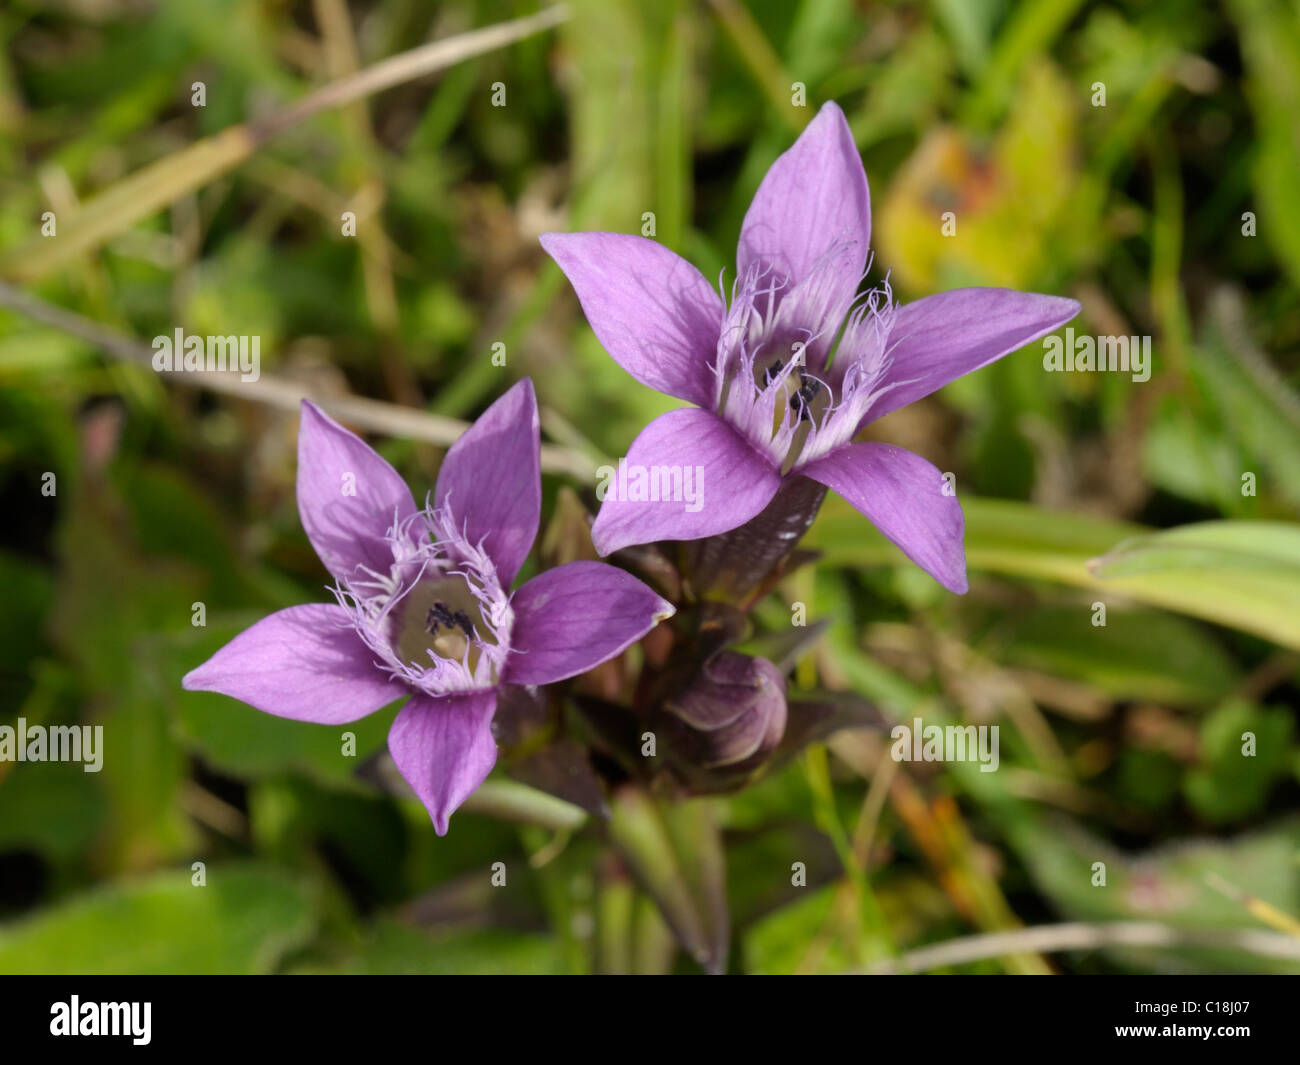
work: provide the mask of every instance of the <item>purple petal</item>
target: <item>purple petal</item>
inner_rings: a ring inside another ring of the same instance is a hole
[[[674,608],[637,578],[608,564],[577,560],[543,572],[519,588],[512,601],[514,624],[511,640],[513,649],[506,668],[506,681],[515,684],[548,684],[582,673],[622,652],[663,619],[673,616]]]
[[[541,495],[539,417],[532,382],[526,378],[517,383],[490,406],[447,452],[437,480],[435,501],[440,507],[446,500],[457,523],[464,528],[471,542],[481,542],[498,571],[502,587],[508,587],[526,558],[538,531]]]
[[[496,692],[492,690],[445,697],[414,696],[399,712],[389,732],[388,741],[390,753],[398,769],[427,809],[438,835],[446,835],[449,816],[475,791],[491,771],[496,759],[496,745],[491,733],[491,722],[496,703]]]
[[[406,688],[392,680],[374,664],[375,656],[353,629],[348,611],[334,604],[311,604],[287,608],[257,622],[182,679],[185,690],[218,692],[240,700],[264,712],[288,719],[325,724],[339,724],[358,720],[408,693]]]
[[[940,471],[926,460],[902,448],[878,443],[853,443],[801,468],[801,473],[830,487],[866,516],[886,537],[898,546],[906,556],[950,590],[962,595],[968,590],[963,542],[964,518],[956,495],[944,495],[945,482]]]
[[[738,252],[738,270],[743,278],[752,266],[769,267],[793,286],[808,277],[833,248],[833,276],[827,279],[836,289],[836,298],[827,305],[846,306],[851,300],[864,273],[870,239],[870,204],[867,177],[844,114],[835,103],[826,102],[796,141],[768,170],[744,218]]]
[[[297,499],[302,525],[322,562],[337,579],[348,578],[359,565],[387,574],[393,562],[393,553],[385,535],[395,521],[408,517],[416,508],[408,487],[392,466],[357,436],[349,432],[309,401],[302,401],[298,443]]]
[[[593,232],[543,235],[540,242],[567,276],[600,343],[619,365],[640,382],[659,391],[708,408],[714,404],[715,380],[710,365],[714,358],[725,311],[720,295],[695,267],[657,242],[635,235]]]
[[[678,409],[657,417],[637,436],[608,489],[592,529],[593,542],[602,556],[623,547],[663,540],[692,540],[732,530],[758,514],[774,495],[782,481],[777,471],[725,423],[706,410]],[[653,469],[659,482],[668,481],[667,502],[624,497],[624,493],[635,496],[638,482],[647,483]],[[672,473],[675,469],[680,476],[681,491]],[[645,471],[643,481],[637,471]]]
[[[888,368],[881,387],[897,382],[897,386],[884,393],[869,410],[867,420],[878,418],[932,393],[953,380],[982,367],[1060,327],[1079,313],[1081,305],[1072,299],[998,288],[966,288],[933,295],[899,307],[888,341]]]

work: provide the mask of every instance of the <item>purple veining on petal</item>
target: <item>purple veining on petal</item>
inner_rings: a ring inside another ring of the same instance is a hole
[[[654,389],[705,406],[711,382],[708,367],[724,312],[723,302],[695,267],[652,239],[626,234],[594,232],[569,234],[543,234],[540,242],[564,272],[578,296],[591,327],[606,350],[633,377]]]
[[[943,474],[925,459],[902,448],[878,443],[853,443],[807,466],[804,474],[834,490],[868,518],[882,533],[902,550],[904,554],[952,592],[963,595],[968,589],[963,543],[964,519],[957,497],[946,492]]]
[[[680,502],[649,502],[607,493],[592,528],[593,544],[602,556],[634,543],[648,543],[657,540],[692,540],[729,530],[760,513],[780,487],[780,477],[770,462],[713,413],[695,407],[670,411],[651,422],[632,443],[627,456],[628,465],[666,468],[696,466],[701,507],[693,511]]]
[[[868,258],[870,239],[870,197],[866,174],[846,118],[836,103],[826,102],[791,146],[774,161],[757,189],[744,220],[737,249],[737,266],[742,277],[756,262],[770,266],[799,285],[820,264],[829,267],[822,281],[840,293],[835,301],[846,306],[851,302]],[[827,249],[836,249],[835,257],[827,264]]]
[[[350,626],[347,613],[334,604],[314,603],[287,608],[260,620],[217,651],[211,658],[185,675],[181,684],[188,691],[216,691],[242,701],[262,711],[288,719],[334,725],[358,720],[406,694],[406,690],[374,669],[369,651]]]
[[[417,694],[398,713],[388,735],[389,751],[398,769],[427,810],[438,835],[446,835],[449,816],[480,786],[495,764],[497,752],[490,725],[497,701],[497,691],[486,691],[432,698]]]
[[[502,584],[508,586],[517,574],[534,542],[539,524],[541,503],[539,415],[531,379],[523,378],[492,403],[447,451],[433,492],[436,507],[449,504],[458,517],[463,532],[487,551],[495,565]]]
[[[358,566],[381,564],[385,557],[383,530],[394,514],[404,519],[417,509],[408,487],[394,468],[372,448],[309,401],[302,400],[299,430],[296,493],[303,528],[324,565],[337,578],[346,577]]]
[[[505,679],[516,684],[548,684],[582,673],[622,652],[659,622],[673,616],[675,608],[637,578],[613,566],[579,559],[539,574],[516,591],[513,604],[516,612],[515,646]]]

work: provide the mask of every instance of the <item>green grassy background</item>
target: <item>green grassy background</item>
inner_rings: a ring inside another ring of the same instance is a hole
[[[775,632],[797,599],[830,628],[798,665],[794,683],[856,690],[898,716],[1001,724],[1002,769],[892,764],[877,736],[849,732],[718,806],[727,848],[733,972],[838,972],[953,937],[1062,920],[1154,920],[1180,929],[1294,931],[1300,912],[1300,745],[1300,398],[1300,10],[1282,0],[1213,3],[948,0],[925,3],[575,0],[566,24],[298,124],[225,167],[181,151],[202,138],[270,115],[351,71],[426,42],[538,10],[528,3],[205,0],[201,3],[13,2],[0,11],[0,279],[144,342],[172,331],[260,335],[265,373],[469,420],[520,375],[536,381],[547,439],[592,465],[592,481],[547,474],[544,521],[562,485],[590,494],[600,456],[617,455],[669,401],[630,380],[601,350],[536,236],[552,228],[637,231],[653,211],[657,237],[713,276],[730,271],[742,215],[765,169],[827,98],[845,108],[872,183],[875,269],[904,301],[963,284],[1005,285],[1080,298],[1079,333],[1152,336],[1155,372],[1146,384],[1115,374],[1046,374],[1036,344],[871,428],[955,473],[967,517],[971,594],[951,597],[833,499],[808,538],[825,554],[758,609]],[[572,971],[692,968],[592,826],[554,831],[468,810],[437,840],[419,804],[389,795],[355,770],[382,746],[391,710],[357,725],[358,758],[340,758],[338,730],[283,722],[216,696],[181,692],[180,675],[271,609],[322,598],[325,576],[299,527],[293,496],[295,417],[261,400],[176,387],[22,315],[0,310],[0,721],[103,724],[105,769],[0,763],[0,971]],[[1300,970],[1300,964],[1196,944],[1173,950],[1010,955],[960,967],[975,971]],[[410,438],[371,437],[420,494],[432,484],[442,452]],[[358,213],[358,237],[340,235],[341,211]],[[1107,862],[1107,887],[1092,887],[1093,862]],[[806,863],[807,887],[791,886],[792,862]],[[39,236],[44,211],[56,215],[57,237]],[[191,887],[192,863],[205,862],[207,887]],[[938,217],[951,209],[958,233],[942,237]],[[1258,738],[1253,760],[1239,754],[1244,731]]]

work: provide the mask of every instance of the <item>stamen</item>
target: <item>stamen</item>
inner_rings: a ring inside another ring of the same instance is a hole
[[[438,601],[429,610],[426,620],[426,630],[431,634],[436,634],[440,625],[450,628],[455,627],[456,621],[455,616],[445,603]]]
[[[494,566],[479,544],[472,544],[457,527],[447,506],[437,509],[427,507],[389,530],[387,538],[395,559],[387,575],[372,570],[358,571],[357,578],[341,582],[334,590],[337,600],[350,611],[355,630],[380,659],[376,664],[396,678],[432,695],[489,688],[498,683],[508,650],[513,617],[507,593],[501,588]]]
[[[757,265],[735,283],[714,366],[718,414],[754,446],[769,456],[783,474],[850,440],[878,395],[888,360],[886,344],[893,324],[894,307],[888,283],[844,304],[844,288],[838,278],[849,245],[841,243],[829,249],[796,287]],[[829,366],[833,346],[836,366]]]
[[[808,375],[800,374],[799,378],[800,386],[790,400],[791,409],[796,411],[800,422],[813,421],[811,406],[812,401],[820,392],[822,388],[821,382],[817,379]]]

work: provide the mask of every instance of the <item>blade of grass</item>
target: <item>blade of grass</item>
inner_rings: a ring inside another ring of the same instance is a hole
[[[786,126],[795,131],[800,131],[806,122],[802,109],[793,104],[791,97],[793,83],[782,62],[748,9],[736,0],[710,0],[719,21],[761,90],[769,99],[776,114]]]
[[[81,253],[93,249],[150,214],[240,165],[271,139],[322,111],[333,109],[497,49],[557,25],[569,16],[564,5],[556,5],[537,14],[436,41],[393,57],[323,87],[294,104],[262,120],[232,127],[172,154],[119,181],[90,200],[70,217],[60,220],[60,234],[54,238],[38,237],[0,256],[0,276],[26,282],[44,277]]]
[[[1205,881],[1208,886],[1241,905],[1261,922],[1293,936],[1300,937],[1300,921],[1265,900],[1257,898],[1224,879],[1213,873],[1205,873]]]
[[[364,429],[448,447],[458,439],[469,426],[464,421],[364,397],[317,395],[300,383],[264,372],[254,381],[243,381],[239,375],[217,371],[153,371],[152,366],[153,351],[149,346],[74,313],[52,305],[0,281],[0,306],[74,336],[120,361],[144,368],[171,382],[192,387],[198,387],[296,412],[303,398],[312,400],[335,417]],[[592,476],[591,459],[569,449],[543,444],[541,451],[541,467],[548,472],[566,474],[587,483]]]
[[[1033,927],[997,933],[964,937],[912,951],[893,963],[881,963],[871,971],[876,973],[915,972],[949,967],[1026,951],[1049,953],[1073,950],[1095,950],[1111,947],[1139,947],[1154,948],[1194,946],[1239,950],[1265,957],[1300,960],[1300,946],[1295,937],[1279,933],[1252,931],[1203,931],[1178,928],[1156,922],[1129,921],[1098,924],[1077,922]]]

